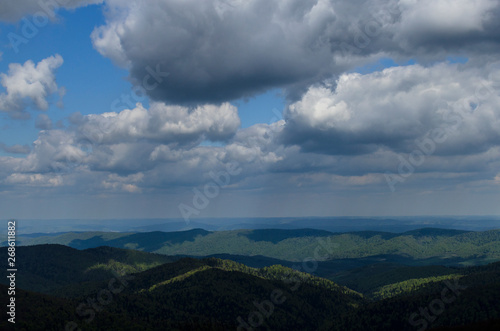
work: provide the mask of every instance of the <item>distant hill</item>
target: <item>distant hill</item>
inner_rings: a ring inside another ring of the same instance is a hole
[[[162,232],[158,231],[141,233],[96,232],[69,232],[61,234],[44,234],[46,235],[37,234],[35,238],[30,235],[25,236],[19,235],[19,244],[24,245],[53,244],[60,244],[79,249],[96,248],[94,247],[105,246],[121,248],[136,249],[152,252],[161,248],[165,245],[183,243],[186,241],[192,241],[198,236],[203,236],[209,234],[210,232],[200,229],[175,232]],[[6,246],[6,241],[1,244]]]
[[[469,231],[483,231],[500,228],[500,216],[410,216],[405,217],[288,217],[258,218],[197,218],[187,222],[182,219],[78,219],[42,220],[18,220],[18,234],[28,234],[46,232],[48,228],[53,233],[72,232],[126,232],[130,233],[159,231],[163,232],[184,231],[199,228],[209,231],[223,231],[247,229],[299,229],[308,228],[336,232],[372,231],[401,233],[407,231],[423,228],[431,228],[453,229]],[[0,229],[0,234],[6,234],[6,229]]]
[[[219,254],[226,254],[246,256],[261,256],[281,260],[299,262],[309,258],[320,260],[356,259],[377,256],[393,256],[405,260],[405,264],[424,265],[434,264],[439,265],[469,265],[489,263],[500,259],[500,229],[480,232],[467,232],[463,231],[426,228],[402,233],[370,232],[331,233],[327,231],[307,229],[295,230],[266,229],[254,230],[242,230],[211,232],[200,229],[177,232],[119,233],[88,232],[84,233],[67,233],[62,235],[27,238],[19,237],[19,243],[23,245],[33,245],[46,243],[63,244],[74,248],[83,249],[105,245],[113,247],[134,249],[168,255],[205,256]]]

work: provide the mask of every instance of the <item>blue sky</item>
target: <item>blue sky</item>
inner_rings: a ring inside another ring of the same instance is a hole
[[[66,120],[71,113],[78,112],[82,114],[99,113],[113,111],[113,102],[118,99],[122,100],[117,104],[120,110],[129,106],[128,97],[135,101],[132,94],[132,84],[127,80],[128,74],[127,70],[114,66],[111,61],[97,53],[92,45],[90,34],[96,27],[105,23],[102,5],[95,5],[75,10],[59,10],[57,22],[37,28],[38,32],[31,38],[27,38],[29,42],[19,44],[17,53],[9,46],[8,33],[15,33],[22,36],[22,28],[26,25],[25,20],[14,24],[4,23],[0,26],[2,33],[2,43],[4,44],[3,59],[0,63],[0,72],[7,72],[9,63],[23,63],[29,60],[36,62],[55,54],[60,54],[64,59],[64,65],[58,69],[57,80],[60,85],[66,87],[67,93],[64,98],[64,109],[58,108],[54,102],[47,112],[54,122]],[[279,88],[250,98],[242,98],[233,102],[238,108],[243,128],[257,123],[268,122],[277,117],[275,109],[281,113],[285,105],[285,101]],[[36,139],[38,132],[35,128],[35,117],[37,113],[33,111],[31,120],[22,122],[10,119],[4,114],[2,124],[7,127],[0,132],[0,141],[9,144],[30,144]],[[141,98],[140,101],[147,105],[149,98]],[[9,154],[1,151],[2,156]],[[28,16],[27,21],[33,21]]]
[[[444,0],[413,3],[381,0],[355,8],[340,1],[314,0],[282,6],[283,0],[270,0],[264,12],[256,0],[245,6],[236,1],[209,0],[200,5],[193,1],[154,0],[146,7],[142,1],[80,0],[55,12],[54,20],[43,24],[30,37],[25,34],[31,23],[44,17],[36,1],[0,5],[0,72],[3,78],[0,90],[0,193],[4,198],[0,208],[11,218],[54,218],[298,216],[473,214],[498,214],[500,171],[499,97],[500,77],[497,7],[486,0],[472,4],[466,0],[443,16],[425,16],[425,12],[438,13],[446,7]],[[240,169],[220,186],[213,178],[236,164]],[[8,43],[13,34],[26,37],[26,43],[17,44],[18,52]],[[134,87],[146,93],[135,100]]]
[[[129,92],[130,84],[123,79],[127,76],[127,72],[112,65],[110,60],[102,57],[93,48],[89,36],[94,27],[102,24],[104,20],[100,6],[91,6],[74,11],[60,10],[58,22],[41,27],[35,35],[25,44],[19,44],[19,53],[8,47],[8,41],[7,37],[10,32],[23,36],[21,30],[25,23],[21,22],[14,24],[2,24],[2,43],[7,45],[3,50],[3,60],[0,64],[0,72],[7,72],[9,63],[23,63],[31,59],[35,63],[54,54],[60,54],[64,59],[64,64],[58,71],[57,80],[60,85],[65,87],[67,91],[64,101],[64,108],[60,109],[54,104],[46,111],[54,121],[65,120],[72,112],[80,112],[86,114],[97,111],[108,111],[113,100],[122,94]],[[34,119],[38,113],[34,112],[30,122],[9,121],[5,114],[3,119],[11,128],[0,132],[0,140],[8,144],[13,144],[17,143],[30,144],[36,139],[38,133],[34,126]]]

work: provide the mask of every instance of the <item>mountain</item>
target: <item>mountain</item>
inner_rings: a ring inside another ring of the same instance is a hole
[[[120,233],[99,232],[69,233],[61,235],[32,238],[19,237],[19,243],[23,245],[33,245],[46,243],[61,244],[80,249],[90,248],[104,245],[113,247],[134,249],[168,255],[205,256],[219,254],[226,254],[246,256],[263,256],[274,259],[297,262],[312,258],[318,261],[367,258],[378,256],[391,262],[413,265],[469,265],[489,263],[500,259],[500,230],[476,232],[427,228],[402,233],[370,232],[331,233],[327,231],[310,229],[290,230],[274,229],[242,230],[211,232],[200,229],[176,232]]]
[[[17,280],[17,286],[23,289],[47,294],[64,293],[67,297],[73,292],[75,283],[79,285],[89,282],[102,281],[112,278],[116,272],[120,272],[129,274],[145,270],[168,262],[172,262],[178,259],[163,255],[108,247],[101,247],[89,249],[83,251],[61,245],[40,245],[36,246],[16,247],[17,267],[21,275]],[[0,253],[7,257],[7,247],[1,247]],[[0,284],[8,284],[8,279],[0,278]]]
[[[393,286],[413,279],[424,280],[431,279],[443,276],[449,276],[459,274],[464,268],[453,268],[449,267],[432,265],[426,266],[406,266],[394,263],[381,262],[383,263],[372,264],[361,267],[342,271],[329,278],[333,281],[355,290],[370,298],[378,298],[383,297],[380,291],[389,291],[389,286]],[[389,297],[389,294],[384,295]]]
[[[402,286],[400,293],[390,298],[369,303],[360,307],[355,311],[334,320],[330,321],[329,327],[334,330],[422,330],[434,327],[456,326],[480,323],[486,321],[493,325],[497,325],[500,318],[500,262],[484,266],[462,269],[457,274],[430,281],[423,280],[412,282],[406,282],[406,286]]]
[[[84,276],[71,280],[67,276],[76,275],[84,270],[86,265],[98,265],[103,256],[123,257],[121,261],[133,265],[138,261],[134,255],[127,257],[129,252],[108,248],[80,251],[56,245],[30,247],[32,252],[41,251],[38,261],[33,258],[28,262],[34,264],[29,270],[27,265],[23,265],[23,274],[20,279],[43,268],[49,253],[54,255],[49,259],[71,261],[76,263],[49,263],[54,272],[50,275],[55,283],[71,284],[74,289],[71,295],[54,288],[51,296],[21,289],[21,281],[16,290],[16,296],[18,311],[16,327],[20,329],[37,330],[57,330],[78,327],[84,330],[172,330],[224,330],[258,324],[273,329],[286,328],[291,329],[316,330],[326,320],[354,310],[366,301],[360,294],[327,280],[280,266],[255,269],[230,261],[212,258],[206,259],[185,258],[130,274],[117,269],[113,273],[94,277]],[[6,286],[1,284],[0,300],[8,302]],[[4,318],[0,323],[0,328],[6,329],[8,325]],[[143,253],[139,256],[154,260],[149,254]],[[85,266],[79,266],[76,262],[81,258]],[[27,256],[27,250],[20,251],[19,255]],[[112,271],[118,265],[108,265]],[[50,276],[46,272],[41,278]]]
[[[184,231],[199,228],[209,231],[223,231],[249,229],[298,229],[309,228],[335,232],[373,231],[402,233],[403,232],[427,227],[471,231],[482,231],[500,228],[500,216],[412,216],[410,217],[295,217],[255,218],[196,218],[187,222],[183,219],[98,219],[18,220],[18,233],[26,235],[50,231],[54,233],[71,232],[127,232],[131,233],[159,231],[163,232]],[[0,234],[6,234],[6,229],[0,229]]]
[[[82,251],[58,245],[43,245],[30,247],[19,247],[18,256],[27,260],[20,269],[16,294],[16,328],[30,330],[185,330],[256,330],[260,329],[283,330],[419,330],[464,325],[471,330],[478,326],[493,329],[500,316],[500,262],[468,268],[425,268],[413,269],[416,278],[404,281],[405,273],[396,266],[396,275],[388,281],[393,288],[387,297],[367,298],[357,292],[328,280],[278,265],[256,269],[232,261],[213,258],[171,258],[143,252],[104,247]],[[23,288],[23,278],[35,276],[41,277],[36,281],[53,283],[43,289],[46,295]],[[368,284],[367,273],[355,269],[350,276],[363,275],[351,283]],[[383,269],[392,267],[382,264],[378,270],[373,270],[375,287],[383,277]],[[0,300],[8,303],[7,286],[2,284],[0,288]],[[0,329],[7,330],[10,324],[2,318]],[[431,276],[437,270],[442,276]],[[89,273],[92,269],[100,272]],[[405,272],[412,274],[411,268]]]

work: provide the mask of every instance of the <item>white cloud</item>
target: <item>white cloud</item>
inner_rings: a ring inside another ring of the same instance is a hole
[[[137,104],[136,108],[124,110],[118,113],[95,114],[84,117],[78,125],[78,131],[81,138],[96,143],[112,144],[122,142],[130,142],[142,140],[148,140],[166,143],[190,144],[199,143],[203,140],[221,141],[231,138],[236,132],[240,125],[240,121],[236,107],[226,103],[219,106],[211,105],[204,105],[191,108],[179,106],[171,106],[160,103],[152,103],[150,109],[145,109],[141,104]]]
[[[287,124],[283,133],[287,142],[301,146],[307,151],[336,154],[348,154],[371,153],[382,147],[399,152],[411,152],[416,147],[416,141],[424,139],[428,134],[434,134],[436,129],[445,129],[447,133],[445,139],[438,144],[437,154],[472,154],[482,152],[500,143],[500,111],[497,106],[500,99],[500,89],[499,72],[493,66],[487,70],[473,67],[445,64],[440,64],[430,67],[417,65],[389,68],[382,71],[364,75],[354,73],[341,75],[334,88],[319,87],[311,87],[301,100],[290,105],[285,113]]]
[[[60,130],[47,130],[39,132],[39,137],[33,144],[33,148],[31,152],[25,159],[21,159],[18,165],[15,169],[16,172],[36,172],[40,173],[59,172],[66,170],[73,165],[77,165],[82,164],[87,154],[81,149],[81,145],[77,143],[73,133]]]
[[[25,186],[48,187],[58,187],[63,185],[63,178],[60,176],[52,174],[45,175],[43,174],[31,174],[15,173],[8,176],[5,180],[5,184],[20,186]]]
[[[345,101],[341,100],[336,103],[336,97],[331,89],[324,87],[318,87],[316,88],[310,88],[300,101],[294,103],[289,106],[288,115],[299,121],[306,121],[310,125],[318,128],[319,129],[323,128],[327,129],[337,125],[340,126],[351,118],[351,111]]]
[[[130,175],[125,177],[119,176],[115,174],[110,174],[106,179],[102,181],[102,185],[105,189],[115,191],[119,191],[131,193],[141,193],[142,189],[136,185],[143,180],[145,174],[141,173],[136,173],[138,174]]]
[[[416,0],[401,0],[398,5],[402,12],[401,27],[400,34],[409,34],[427,32],[427,33],[448,34],[461,34],[473,31],[482,31],[485,27],[485,23],[491,18],[490,11],[498,6],[498,2],[494,0]]]
[[[91,37],[95,49],[103,56],[113,59],[118,66],[125,67],[129,67],[131,63],[126,57],[122,46],[121,41],[119,36],[124,34],[124,27],[116,23],[112,23],[107,26],[102,26],[97,28],[92,32]]]
[[[8,74],[0,73],[0,84],[5,88],[6,92],[0,94],[0,111],[8,112],[12,116],[17,117],[22,116],[26,108],[31,105],[40,110],[46,110],[49,106],[48,98],[53,94],[60,94],[62,90],[56,83],[55,71],[63,64],[63,59],[60,55],[57,55],[46,58],[35,65],[31,60],[27,61],[23,64],[10,64]]]
[[[497,185],[500,162],[500,65],[490,60],[480,60],[498,55],[500,13],[498,1],[484,0],[363,1],[319,0],[184,0],[119,1],[107,0],[106,24],[95,29],[91,36],[95,50],[130,71],[131,82],[143,85],[146,77],[154,79],[154,71],[161,70],[162,81],[147,93],[152,99],[149,110],[141,105],[118,112],[72,116],[69,127],[56,129],[47,114],[39,115],[35,124],[41,131],[31,150],[28,146],[0,146],[9,153],[28,153],[26,158],[0,157],[0,181],[4,186],[73,188],[90,193],[146,193],[171,191],[205,184],[231,163],[237,163],[243,172],[231,178],[230,191],[273,190],[278,194],[303,190],[307,193],[371,189],[379,192],[387,189],[383,174],[388,171],[397,172],[398,162],[418,147],[418,143],[436,129],[449,128],[445,138],[405,184],[413,188],[427,186],[426,190],[444,190],[457,185]],[[8,73],[0,76],[6,93],[0,94],[0,110],[19,117],[31,106],[43,110],[48,108],[53,95],[64,95],[65,90],[56,84],[55,71],[64,61],[57,54],[38,63],[12,64]],[[241,129],[238,111],[227,100],[250,96],[275,87],[285,88],[289,103],[284,115],[286,120]],[[415,59],[420,65],[392,68],[365,75],[353,73],[356,67],[377,61],[381,56],[402,60]],[[0,5],[4,10],[0,16],[12,20],[37,11],[34,0]],[[470,59],[467,65],[429,64],[451,55],[460,55]],[[100,1],[74,1],[64,7],[73,8]]]

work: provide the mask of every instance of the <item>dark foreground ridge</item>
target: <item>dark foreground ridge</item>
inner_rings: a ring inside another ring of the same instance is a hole
[[[494,327],[500,317],[500,262],[468,268],[424,267],[408,267],[404,270],[394,269],[397,276],[388,283],[380,283],[380,272],[374,269],[377,264],[348,271],[357,276],[365,295],[329,280],[278,265],[256,269],[233,261],[211,258],[200,259],[173,257],[131,250],[107,247],[79,250],[60,245],[18,247],[18,255],[25,260],[18,268],[24,272],[19,278],[16,293],[16,328],[30,330],[60,330],[66,327],[71,330],[195,330],[266,330],[415,330],[468,325],[464,330],[472,329],[478,323],[486,327]],[[0,300],[7,300],[7,285],[0,285]],[[365,275],[372,274],[373,284],[368,283],[369,277],[361,276],[365,268]],[[9,326],[6,321],[1,321],[0,328],[5,330]]]

